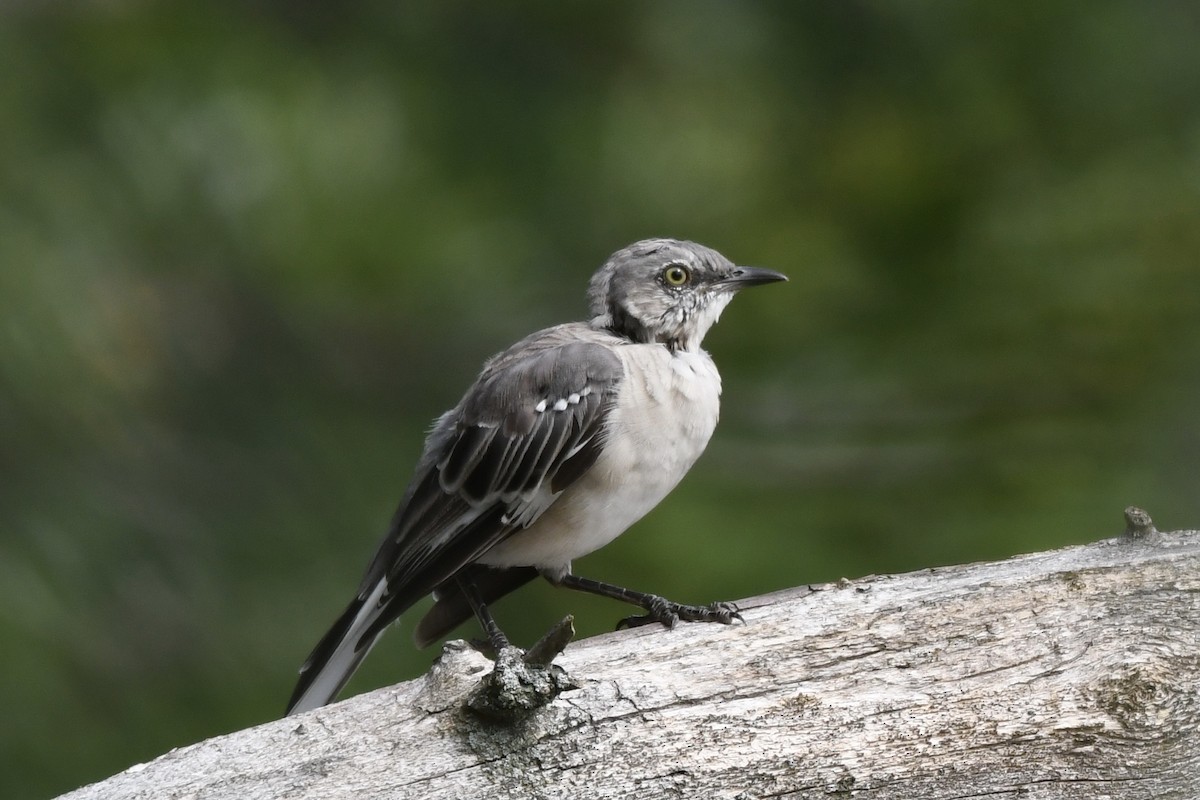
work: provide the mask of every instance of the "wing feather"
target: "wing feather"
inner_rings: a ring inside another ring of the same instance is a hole
[[[538,333],[492,360],[456,409],[443,417],[430,437],[424,459],[425,473],[402,504],[369,572],[387,578],[388,590],[379,601],[389,617],[397,615],[521,526],[528,526],[595,461],[604,425],[624,374],[620,360],[603,341],[577,341],[578,330],[596,338],[604,335],[570,324]]]
[[[476,472],[481,462],[488,454],[497,430],[495,426],[483,425],[474,425],[461,430],[451,449],[438,464],[442,489],[448,494],[458,492],[470,476]]]
[[[597,460],[607,420],[624,377],[622,362],[613,350],[622,340],[579,323],[571,323],[536,333],[491,360],[461,402],[436,421],[413,479],[367,569],[355,599],[307,660],[288,710],[290,714],[327,703],[345,683],[380,632],[420,598],[453,581],[453,577],[518,528],[530,525]],[[445,629],[464,614],[462,602],[449,601],[442,614],[423,629],[425,638]],[[489,585],[489,596],[499,596],[531,578],[531,571],[520,569]]]

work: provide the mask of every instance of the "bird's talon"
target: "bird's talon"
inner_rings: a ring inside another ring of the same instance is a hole
[[[642,615],[634,615],[621,619],[616,626],[616,630],[621,630],[627,628],[631,629],[657,623],[668,629],[673,629],[681,618],[673,605],[664,600],[660,603],[650,603],[651,607],[647,609],[647,613]]]
[[[714,620],[723,624],[729,625],[736,621],[744,623],[745,621],[737,605],[731,602],[718,601],[710,604],[709,608],[713,614]]]
[[[673,629],[679,621],[694,622],[712,622],[729,625],[735,622],[745,622],[736,604],[722,601],[714,602],[706,606],[692,606],[673,603],[659,597],[653,597],[647,605],[646,614],[627,617],[618,622],[616,630],[636,628],[656,622],[668,629]]]

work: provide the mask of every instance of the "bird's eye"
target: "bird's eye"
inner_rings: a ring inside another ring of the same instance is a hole
[[[662,277],[663,281],[669,286],[676,287],[680,287],[688,283],[691,276],[690,272],[686,267],[676,264],[668,266],[663,272]]]

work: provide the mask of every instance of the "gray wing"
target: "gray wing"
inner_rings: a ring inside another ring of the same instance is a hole
[[[491,360],[458,406],[439,419],[430,435],[414,478],[370,564],[357,595],[317,645],[303,666],[286,713],[299,713],[328,703],[342,689],[382,630],[419,599],[446,582],[515,530],[533,523],[571,483],[591,467],[600,452],[605,424],[623,377],[623,363],[610,347],[618,340],[574,322],[534,334]]]
[[[621,361],[609,347],[597,341],[574,340],[580,330],[597,335],[585,328],[569,325],[550,329],[523,341],[491,361],[458,407],[441,419],[430,437],[421,469],[364,579],[364,591],[383,576],[389,586],[379,602],[390,607],[387,616],[397,615],[517,529],[529,526],[595,461],[601,447],[606,418],[612,408],[623,373]]]

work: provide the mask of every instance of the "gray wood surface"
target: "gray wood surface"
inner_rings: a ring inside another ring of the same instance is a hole
[[[421,678],[317,710],[185,747],[65,796],[71,800],[323,798],[420,798],[427,800],[482,798],[956,798],[1200,798],[1200,532],[1179,532],[1116,539],[1010,559],[799,588],[744,601],[744,626],[681,625],[672,631],[646,627],[572,643],[558,661],[580,685],[516,726],[489,724],[461,706],[491,662],[459,643],[450,643],[436,666]]]

